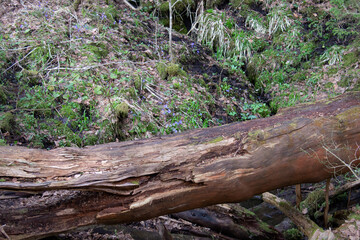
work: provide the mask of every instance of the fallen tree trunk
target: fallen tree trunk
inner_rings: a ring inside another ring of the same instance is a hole
[[[71,148],[54,149],[50,151],[17,147],[0,147],[0,189],[3,193],[0,197],[0,224],[5,225],[2,230],[13,239],[37,238],[87,225],[123,223],[147,219],[157,216],[202,207],[219,203],[244,201],[254,195],[281,187],[300,183],[321,181],[333,175],[333,169],[325,167],[324,162],[336,167],[338,159],[327,154],[323,146],[337,145],[333,153],[345,160],[354,156],[354,151],[360,141],[360,92],[352,92],[332,100],[302,105],[284,110],[273,117],[226,125],[209,129],[199,129],[180,134],[143,140],[108,144],[89,147],[83,149]],[[34,195],[15,192],[42,193]]]

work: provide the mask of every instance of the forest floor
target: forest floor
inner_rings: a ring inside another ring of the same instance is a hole
[[[298,104],[336,96],[350,90],[360,91],[359,71],[360,47],[360,6],[356,0],[344,1],[305,1],[298,3],[291,1],[240,0],[224,1],[208,1],[206,6],[185,0],[179,1],[175,7],[172,46],[169,45],[169,9],[167,1],[157,5],[151,1],[144,1],[136,11],[132,9],[122,1],[84,0],[75,11],[74,1],[66,0],[45,1],[25,0],[21,1],[3,0],[0,9],[0,145],[16,145],[34,148],[81,147],[117,141],[124,141],[182,132],[191,129],[217,126],[237,121],[244,121],[273,115],[280,109]],[[168,217],[163,217],[125,226],[93,228],[73,233],[58,235],[59,239],[143,239],[144,233],[151,239],[158,239],[157,229],[160,222],[172,233],[179,229],[188,229],[192,233],[208,231],[201,230],[185,221]],[[282,191],[286,200],[295,201],[294,188],[288,188]],[[209,228],[209,235],[203,234],[203,239],[227,237]],[[255,197],[251,201],[251,211],[262,213],[255,207],[263,202]],[[290,223],[279,230],[285,232],[295,227]],[[308,185],[305,194],[315,189],[313,185]],[[355,192],[352,199],[358,199]],[[297,239],[304,239],[301,233]]]

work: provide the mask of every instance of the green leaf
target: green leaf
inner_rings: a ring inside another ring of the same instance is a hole
[[[111,73],[110,76],[111,79],[117,79],[117,77],[118,77],[116,73]]]
[[[94,90],[94,93],[98,95],[102,94],[102,86],[96,86]]]

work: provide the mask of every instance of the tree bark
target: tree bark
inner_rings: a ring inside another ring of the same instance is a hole
[[[308,182],[316,182],[331,177],[334,173],[332,168],[325,167],[324,162],[335,166],[338,159],[327,154],[323,146],[336,145],[332,152],[345,161],[353,156],[360,139],[360,92],[352,92],[328,101],[306,104],[283,110],[273,117],[226,125],[209,129],[197,129],[180,134],[127,142],[113,143],[83,148],[61,148],[48,151],[18,147],[0,147],[0,216],[0,223],[8,236],[14,239],[38,238],[70,230],[84,225],[122,223],[142,220],[166,214],[227,202],[239,202],[261,193],[285,186]],[[341,171],[349,171],[346,167]]]

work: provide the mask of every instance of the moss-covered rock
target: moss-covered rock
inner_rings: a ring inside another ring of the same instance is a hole
[[[308,194],[307,198],[302,202],[301,201],[301,206],[300,204],[302,210],[306,209],[309,215],[312,216],[315,214],[315,213],[325,201],[325,193],[323,189],[318,189]]]
[[[187,76],[186,72],[182,69],[181,68],[179,64],[171,63],[166,64],[162,62],[157,64],[157,69],[159,74],[162,79],[170,79],[171,77],[180,76],[187,77]]]
[[[167,71],[168,77],[181,76],[182,76],[186,77],[187,75],[185,71],[181,69],[180,65],[179,64],[169,63],[167,67]]]
[[[134,86],[139,92],[142,88],[142,80],[140,75],[136,74],[134,77],[133,82],[134,80],[133,84],[134,82]]]
[[[166,66],[166,64],[162,62],[158,63],[156,67],[158,72],[161,79],[166,79],[167,75]]]
[[[122,120],[128,117],[129,107],[127,103],[123,102],[119,104],[115,107],[115,113],[116,117],[120,120]]]
[[[81,3],[81,0],[75,0],[74,3],[73,7],[74,5],[74,10],[77,11],[78,11],[80,3]]]

